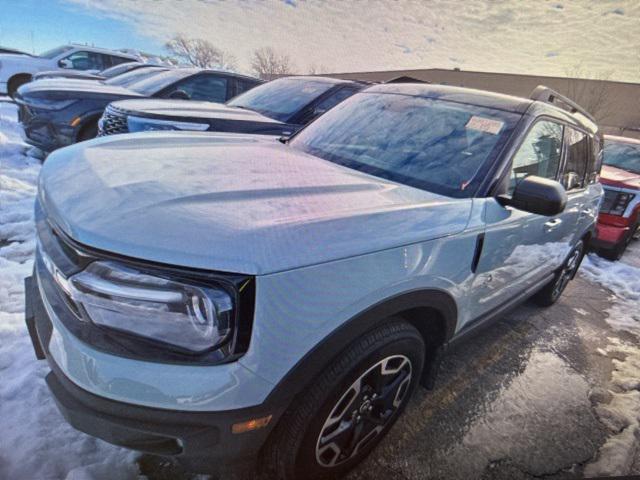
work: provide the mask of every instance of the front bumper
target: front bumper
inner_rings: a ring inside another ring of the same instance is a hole
[[[130,404],[96,395],[79,387],[67,377],[52,356],[49,348],[55,328],[45,306],[39,289],[37,276],[25,278],[25,311],[26,323],[37,358],[42,359],[46,358],[51,368],[46,381],[63,416],[76,429],[116,445],[157,455],[173,457],[187,469],[194,472],[218,473],[233,470],[253,469],[259,451],[282,413],[282,407],[263,405],[235,410],[210,412],[170,410]],[[268,426],[258,430],[237,434],[232,433],[232,424],[272,415],[272,419]]]
[[[19,103],[19,108],[18,117],[24,129],[24,140],[28,143],[46,152],[50,152],[58,148],[73,144],[77,133],[75,128],[70,126],[68,122],[60,121],[59,117],[60,111],[47,111],[35,109],[23,103]]]

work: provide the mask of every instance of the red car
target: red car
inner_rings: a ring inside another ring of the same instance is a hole
[[[598,219],[597,230],[597,237],[591,244],[604,256],[613,260],[619,259],[638,230],[640,211],[640,140],[614,136],[605,136],[603,163],[600,180],[604,188],[605,192]]]

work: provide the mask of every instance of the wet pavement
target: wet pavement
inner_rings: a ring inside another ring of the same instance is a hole
[[[585,465],[592,461],[611,433],[596,414],[594,408],[611,387],[612,359],[607,353],[607,347],[619,338],[626,342],[635,340],[630,334],[613,331],[604,320],[610,301],[610,293],[578,277],[569,286],[558,304],[545,309],[527,303],[458,348],[445,360],[435,389],[430,392],[419,390],[404,414],[386,438],[364,463],[349,475],[350,480],[393,478],[419,479],[432,478],[462,479],[477,478],[506,479],[557,478],[583,478]],[[634,466],[629,473],[640,473]]]

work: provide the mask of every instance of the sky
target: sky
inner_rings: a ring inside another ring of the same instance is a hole
[[[268,46],[291,57],[298,73],[307,73],[313,65],[324,72],[388,70],[415,68],[442,68],[565,76],[570,75],[640,82],[640,0],[603,0],[591,2],[580,0],[468,0],[464,1],[370,0],[339,1],[321,0],[0,0],[0,44],[37,52],[71,41],[113,48],[133,48],[156,54],[165,53],[163,44],[176,34],[205,39],[236,57],[239,71],[250,72],[250,56],[256,48]]]

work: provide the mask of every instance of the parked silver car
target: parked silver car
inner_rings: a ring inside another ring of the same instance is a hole
[[[191,470],[204,471],[248,464],[260,456],[259,466],[280,478],[314,479],[341,475],[363,459],[396,421],[418,383],[431,386],[440,360],[449,347],[533,295],[542,306],[554,303],[576,272],[594,231],[602,189],[598,181],[600,142],[597,126],[576,104],[543,87],[527,99],[453,87],[419,84],[391,84],[372,86],[339,104],[286,142],[263,136],[178,132],[156,132],[100,138],[54,152],[42,167],[36,211],[38,245],[34,276],[27,280],[27,322],[38,358],[48,358],[52,371],[46,379],[65,417],[76,428],[122,446],[176,458]]]

